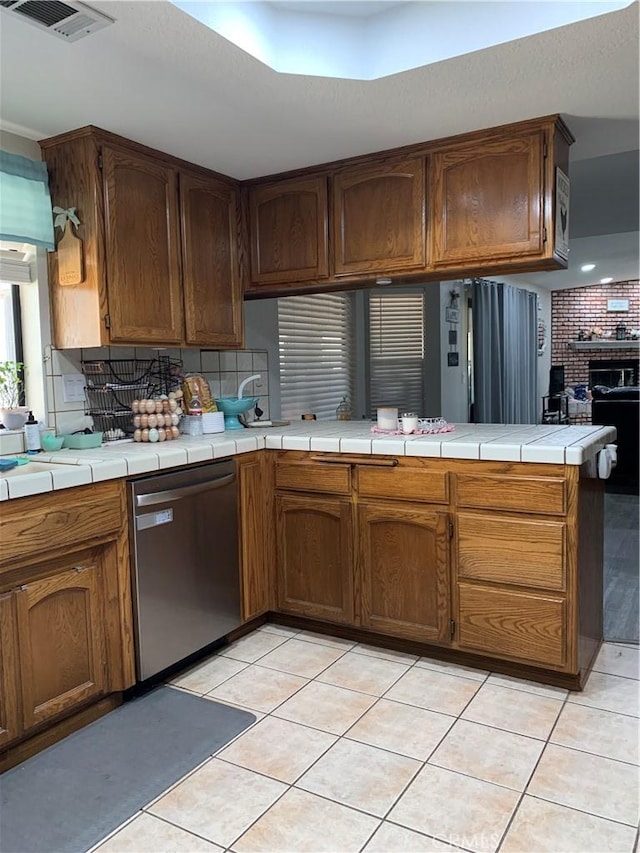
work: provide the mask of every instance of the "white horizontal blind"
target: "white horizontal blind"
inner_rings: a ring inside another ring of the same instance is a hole
[[[376,409],[380,406],[397,406],[401,413],[408,410],[423,416],[424,400],[424,302],[422,292],[409,293],[392,293],[370,294],[368,303],[369,313],[369,395],[372,420],[376,415]]]
[[[303,413],[315,413],[318,419],[335,419],[337,407],[344,395],[352,401],[353,376],[353,310],[351,293],[297,295],[278,300],[279,353],[280,373],[281,411],[283,417],[298,421]]]

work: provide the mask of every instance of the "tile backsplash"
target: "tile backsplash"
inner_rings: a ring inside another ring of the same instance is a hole
[[[92,425],[91,418],[85,415],[85,402],[64,403],[63,375],[82,372],[82,361],[114,359],[151,359],[163,354],[181,362],[183,374],[200,373],[209,383],[213,397],[236,396],[238,387],[242,380],[258,372],[262,377],[247,387],[244,393],[248,396],[259,397],[259,406],[264,412],[263,418],[269,418],[268,356],[265,351],[246,350],[242,351],[224,351],[181,349],[156,349],[113,346],[99,348],[59,350],[47,346],[45,352],[45,364],[48,417],[48,425],[60,434],[76,431]],[[253,418],[253,411],[248,416]]]

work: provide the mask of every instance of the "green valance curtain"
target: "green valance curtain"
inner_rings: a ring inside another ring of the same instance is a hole
[[[0,240],[28,243],[51,250],[55,250],[51,201],[48,184],[48,175],[45,163],[0,150]]]

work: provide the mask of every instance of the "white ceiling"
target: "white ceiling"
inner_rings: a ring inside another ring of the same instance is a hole
[[[370,80],[400,73],[523,38],[627,7],[634,0],[554,0],[548,3],[537,0],[493,0],[489,2],[474,0],[419,0],[386,4],[343,2],[339,0],[332,2],[267,2],[263,0],[232,2],[225,0],[171,0],[174,5],[278,72],[345,79]]]
[[[90,0],[90,5],[116,19],[116,24],[70,45],[0,11],[0,121],[4,129],[36,140],[91,123],[239,179],[244,179],[558,112],[562,114],[577,140],[571,151],[573,161],[638,150],[638,2],[623,10],[378,80],[360,81],[278,74],[164,0]]]

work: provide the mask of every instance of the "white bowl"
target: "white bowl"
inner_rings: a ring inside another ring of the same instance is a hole
[[[21,430],[27,421],[29,408],[25,407],[19,407],[11,409],[0,409],[0,421],[7,430]]]
[[[218,411],[219,412],[205,413],[202,414],[202,421],[203,433],[207,434],[223,432],[225,430],[224,419],[224,412]]]

